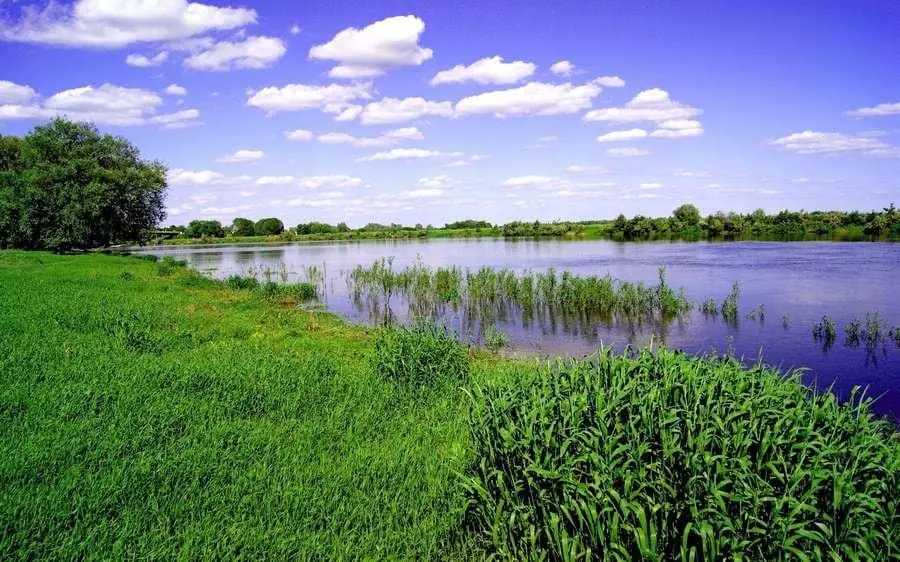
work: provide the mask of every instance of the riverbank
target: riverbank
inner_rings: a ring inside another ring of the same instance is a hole
[[[661,555],[677,544],[703,551],[707,540],[723,548],[751,535],[751,559],[791,538],[798,551],[896,553],[900,532],[897,499],[900,441],[885,425],[828,397],[808,401],[796,381],[781,381],[776,374],[666,353],[657,358],[601,360],[594,370],[633,374],[611,377],[602,392],[585,370],[570,371],[567,385],[550,387],[545,367],[532,360],[507,360],[479,350],[466,350],[464,376],[450,384],[409,388],[378,367],[394,341],[325,312],[301,309],[291,293],[230,289],[183,267],[127,257],[0,252],[0,462],[0,514],[4,522],[3,558],[76,558],[101,554],[113,558],[481,558],[488,551],[519,559],[611,540],[628,551],[637,535],[637,511],[659,531]],[[591,534],[589,513],[574,512],[570,500],[593,509],[618,503],[592,484],[572,480],[591,465],[626,502],[619,516],[623,535]],[[504,470],[527,478],[506,483],[549,494],[543,507],[503,484]],[[685,530],[685,520],[664,517],[691,506],[710,516]],[[573,417],[575,405],[591,402],[593,412],[620,412],[607,418]],[[666,495],[681,466],[680,500]],[[724,500],[731,504],[732,522],[714,507]],[[609,435],[605,444],[591,442],[587,435]],[[717,489],[712,473],[733,484]],[[773,498],[754,507],[752,494]],[[423,346],[401,347],[412,358]],[[571,513],[569,522],[560,524],[561,507]],[[539,533],[532,547],[525,544],[531,531]],[[622,421],[598,429],[600,419]],[[512,442],[491,433],[501,428]],[[549,436],[529,442],[527,435]]]

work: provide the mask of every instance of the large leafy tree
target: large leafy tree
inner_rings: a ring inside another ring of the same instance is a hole
[[[281,234],[284,230],[284,226],[281,220],[277,218],[265,218],[256,222],[255,227],[255,233],[258,235],[274,235]]]
[[[251,236],[255,235],[255,226],[252,220],[245,218],[235,218],[232,224],[231,233],[235,236]]]
[[[0,137],[0,247],[64,250],[107,246],[118,242],[139,241],[143,232],[157,225],[164,217],[164,197],[167,186],[165,166],[159,162],[142,160],[137,148],[124,138],[101,133],[91,124],[55,119],[48,124],[36,127],[26,137]]]

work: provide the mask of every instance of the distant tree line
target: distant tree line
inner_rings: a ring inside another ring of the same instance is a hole
[[[167,186],[165,166],[158,162],[141,160],[138,149],[124,138],[100,133],[94,125],[55,118],[47,124],[36,127],[24,137],[0,136],[0,248],[47,249],[58,251],[104,247],[119,243],[138,241],[164,218],[164,197]]]

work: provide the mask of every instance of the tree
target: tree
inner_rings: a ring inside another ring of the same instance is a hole
[[[142,233],[158,224],[164,217],[164,198],[166,187],[166,167],[159,162],[142,160],[137,148],[122,137],[103,135],[91,124],[55,119],[48,124],[36,127],[22,139],[0,136],[0,247],[64,250],[109,246],[114,243],[141,240]]]
[[[217,220],[195,220],[190,222],[186,229],[183,232],[183,237],[188,238],[219,237],[224,237],[225,233],[221,223]]]
[[[232,224],[232,236],[252,236],[256,234],[254,222],[249,219],[244,218],[235,218]]]
[[[336,227],[338,232],[349,232],[350,230],[349,226],[344,222],[340,222]]]
[[[277,218],[265,218],[256,222],[254,226],[256,235],[276,235],[281,234],[284,230],[284,226],[281,220]]]
[[[701,217],[698,208],[692,204],[683,204],[674,210],[673,217],[684,228],[688,228],[697,227],[700,223]]]

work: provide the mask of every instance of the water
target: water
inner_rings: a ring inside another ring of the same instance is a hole
[[[701,243],[619,243],[604,241],[518,241],[482,239],[342,242],[249,246],[152,247],[141,251],[187,259],[193,267],[217,277],[244,273],[251,267],[285,268],[290,279],[304,279],[303,266],[317,265],[326,271],[326,304],[329,309],[354,321],[373,322],[373,310],[354,302],[348,290],[345,274],[358,265],[368,266],[381,257],[393,257],[395,270],[420,260],[431,267],[455,265],[474,269],[484,266],[539,271],[552,267],[581,275],[607,275],[630,281],[657,282],[658,266],[665,266],[669,285],[683,288],[696,305],[711,296],[720,304],[735,281],[741,282],[740,315],[736,326],[696,311],[666,327],[584,326],[563,322],[543,322],[524,326],[520,316],[513,314],[496,325],[510,336],[515,349],[552,355],[584,356],[603,344],[619,347],[659,342],[694,353],[731,352],[750,361],[760,358],[785,369],[808,368],[806,379],[821,388],[834,383],[834,391],[845,397],[854,385],[868,387],[868,395],[879,396],[877,410],[900,419],[900,348],[885,336],[889,327],[900,326],[900,301],[896,297],[900,280],[900,244],[812,242],[794,243],[764,242]],[[853,320],[877,311],[884,324],[885,341],[870,349],[863,343],[853,348],[845,343],[844,326]],[[831,346],[812,338],[812,327],[826,314],[838,323],[837,337]],[[395,313],[404,317],[406,304],[395,295],[390,303]],[[766,309],[765,321],[745,317],[762,303]],[[453,314],[448,321],[468,338],[468,328]]]

